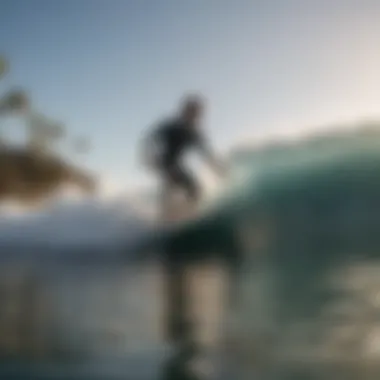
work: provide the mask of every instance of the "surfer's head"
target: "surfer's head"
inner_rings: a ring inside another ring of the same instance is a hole
[[[202,117],[204,110],[204,103],[203,99],[199,96],[195,95],[189,95],[184,98],[183,99],[181,103],[181,107],[180,111],[181,117],[192,124],[197,122]]]

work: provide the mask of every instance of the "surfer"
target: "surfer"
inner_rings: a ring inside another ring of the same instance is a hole
[[[201,187],[197,178],[191,172],[184,162],[184,156],[189,150],[196,149],[210,165],[218,175],[225,175],[225,168],[215,156],[209,146],[202,131],[200,124],[203,116],[205,107],[201,98],[197,96],[188,96],[181,102],[178,114],[171,118],[162,122],[151,131],[144,147],[144,156],[147,163],[159,176],[163,181],[164,186],[163,191],[163,206],[165,210],[168,205],[173,189],[177,188],[184,192],[188,201],[191,206],[196,206],[201,197]]]

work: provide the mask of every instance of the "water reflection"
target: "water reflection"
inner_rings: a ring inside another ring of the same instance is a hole
[[[162,298],[161,292],[162,275],[157,267],[141,268],[136,272],[136,268],[82,270],[67,269],[53,275],[45,274],[45,279],[30,268],[3,267],[0,286],[1,296],[0,321],[0,355],[5,358],[10,355],[17,356],[59,358],[65,354],[70,356],[87,355],[108,355],[124,353],[131,349],[136,350],[147,345],[152,347],[162,342],[161,329]]]
[[[119,370],[121,377],[133,369],[135,378],[155,378],[170,355],[164,336],[164,273],[160,265],[153,263],[145,265],[95,266],[49,265],[36,261],[11,263],[4,260],[1,267],[0,286],[0,376],[7,376],[10,365],[15,362],[20,369],[26,366],[22,376],[29,378],[27,373],[51,373],[52,378],[64,370],[74,373],[88,364],[89,371],[104,372],[106,377]],[[220,334],[225,279],[219,267],[212,265],[189,268],[187,275],[188,286],[194,290],[190,293],[191,313],[197,324],[196,334],[207,350],[214,356]],[[143,375],[149,370],[150,375]]]
[[[280,313],[275,284],[278,279],[275,275],[276,271],[270,266],[245,277],[242,281],[242,295],[238,336],[240,352],[236,352],[243,379],[245,372],[248,377],[261,372],[272,379],[286,379],[290,376],[301,376],[317,378],[342,378],[359,379],[363,377],[377,379],[380,372],[379,360],[380,355],[380,279],[378,274],[380,270],[380,260],[366,260],[342,263],[319,280],[319,288],[332,296],[326,298],[322,305],[313,311],[306,304],[302,305],[309,313],[302,313],[284,320],[276,317]]]

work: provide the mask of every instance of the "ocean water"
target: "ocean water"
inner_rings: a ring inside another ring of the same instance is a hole
[[[231,333],[225,337],[226,299],[228,284],[224,273],[218,265],[194,266],[188,272],[192,316],[198,321],[196,335],[206,348],[206,357],[230,379],[250,380],[256,377],[263,380],[356,379],[379,380],[379,278],[380,226],[379,135],[328,140],[312,141],[265,155],[248,157],[242,178],[206,212],[212,217],[178,230],[177,247],[198,250],[219,247],[226,241],[224,234],[234,231],[244,252],[244,264],[240,272]],[[158,262],[134,264],[115,252],[79,252],[78,257],[66,251],[45,253],[28,251],[15,261],[12,254],[1,256],[0,327],[0,378],[39,379],[158,379],[171,350],[164,339],[165,299],[163,273]],[[223,339],[229,342],[227,355],[219,355]]]
[[[161,265],[156,262],[105,267],[77,266],[61,266],[55,267],[32,265],[23,265],[20,261],[2,265],[1,290],[2,305],[0,311],[0,378],[39,379],[147,379],[159,378],[165,363],[173,352],[171,347],[166,343],[164,333],[165,308],[164,275]],[[218,364],[218,351],[222,335],[224,301],[226,281],[222,269],[215,264],[190,267],[187,276],[192,316],[197,326],[195,334],[205,349],[205,355],[215,368]]]

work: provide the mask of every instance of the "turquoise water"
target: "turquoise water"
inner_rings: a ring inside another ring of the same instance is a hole
[[[298,145],[281,147],[270,152],[246,154],[237,165],[241,171],[241,178],[225,190],[198,220],[185,224],[171,235],[167,247],[175,252],[187,253],[186,259],[205,256],[211,251],[216,251],[231,264],[238,257],[235,268],[230,312],[237,321],[238,328],[232,334],[238,346],[233,354],[237,362],[235,378],[250,380],[256,376],[272,380],[295,379],[347,379],[361,379],[364,372],[369,380],[380,378],[380,368],[377,364],[380,358],[380,304],[377,299],[380,292],[380,204],[380,141],[378,133],[312,139]]]

